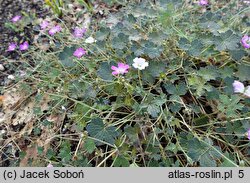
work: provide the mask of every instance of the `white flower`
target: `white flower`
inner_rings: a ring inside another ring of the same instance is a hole
[[[245,96],[250,98],[250,86],[247,86],[245,92],[243,93]]]
[[[140,58],[136,57],[133,61],[135,63],[132,64],[134,68],[136,68],[140,70],[144,70],[147,66],[148,68],[149,63],[148,65],[148,61],[147,63],[144,58]]]
[[[92,37],[88,37],[85,41],[85,43],[91,43],[89,44],[96,42],[96,40]]]
[[[8,75],[8,77],[7,78],[11,80],[15,80],[15,77],[12,75]]]

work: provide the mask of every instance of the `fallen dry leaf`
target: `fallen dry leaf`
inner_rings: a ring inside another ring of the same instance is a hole
[[[25,98],[25,94],[24,92],[20,92],[16,89],[18,88],[13,88],[10,90],[5,92],[3,96],[2,97],[3,107],[3,111],[7,109],[10,109],[17,105],[19,101],[20,101]]]
[[[5,92],[3,96],[1,97],[3,98],[2,103],[2,107],[4,115],[0,118],[0,123],[4,122],[6,124],[18,125],[19,124],[27,123],[32,120],[35,116],[34,115],[33,110],[36,105],[35,99],[33,95],[35,92],[32,94],[28,95],[24,92],[17,90],[17,88],[13,88],[10,90]],[[41,108],[42,111],[47,110],[49,101],[50,101],[49,96],[45,95],[44,96],[39,104]]]

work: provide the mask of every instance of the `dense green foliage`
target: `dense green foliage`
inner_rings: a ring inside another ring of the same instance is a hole
[[[175,166],[250,166],[249,151],[249,141],[246,134],[249,128],[250,99],[238,94],[234,94],[232,84],[236,80],[249,84],[250,63],[249,50],[240,45],[242,36],[250,33],[249,24],[249,6],[239,5],[237,1],[212,1],[208,7],[201,7],[195,3],[179,0],[165,0],[133,2],[122,1],[118,11],[104,13],[105,18],[95,20],[93,11],[93,19],[83,39],[72,39],[71,28],[60,22],[63,30],[52,37],[43,32],[39,34],[40,38],[45,34],[50,43],[49,49],[43,50],[36,45],[30,46],[26,63],[27,75],[18,81],[24,88],[28,88],[30,93],[36,92],[36,113],[37,120],[32,133],[34,140],[42,134],[53,128],[49,143],[40,148],[39,158],[35,160],[38,165],[46,165],[49,161],[55,166],[138,166],[142,167]],[[127,74],[116,76],[112,75],[111,66],[117,65],[119,61],[131,66]],[[143,70],[139,70],[132,67],[133,59],[137,57],[143,57],[150,65]],[[42,96],[50,97],[49,110],[43,111],[39,105]],[[83,47],[88,53],[79,59],[72,55],[77,47]],[[45,116],[59,116],[62,120],[50,122]],[[91,44],[83,42],[89,36],[94,37],[97,41]],[[109,1],[110,5],[117,5],[118,1]],[[12,162],[17,163],[21,158]]]

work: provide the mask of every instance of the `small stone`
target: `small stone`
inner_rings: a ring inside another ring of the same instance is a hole
[[[0,65],[0,71],[4,71],[5,69],[3,65],[1,63]]]
[[[102,15],[104,14],[103,10],[99,10],[99,14]]]
[[[61,108],[63,111],[67,111],[66,110],[65,106],[61,106]]]

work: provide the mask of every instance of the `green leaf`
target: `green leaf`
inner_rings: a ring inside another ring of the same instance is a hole
[[[220,98],[220,102],[218,106],[218,110],[222,113],[224,113],[228,118],[233,117],[237,117],[238,115],[238,111],[241,111],[244,106],[240,103],[239,102],[241,98],[239,96],[235,95],[234,95],[230,97],[229,97],[226,95],[220,95],[219,98]]]
[[[244,81],[249,80],[250,66],[243,64],[242,64],[238,66],[238,71],[236,75],[237,76],[239,77],[239,80]]]
[[[188,79],[188,84],[195,90],[195,94],[200,97],[201,96],[206,92],[204,91],[211,91],[212,89],[213,88],[209,85],[206,85],[207,82],[202,78],[200,77],[198,77],[194,75],[192,77],[191,75]]]
[[[202,42],[200,41],[202,40],[197,39],[193,41],[192,40],[190,47],[189,47],[187,52],[191,55],[194,56],[200,56],[202,51],[204,48],[204,46]]]
[[[133,41],[132,43],[133,43],[130,49],[131,51],[132,52],[133,52],[135,56],[140,56],[144,54],[146,54],[144,48],[144,47],[146,43],[146,41],[142,40],[140,43],[140,44],[136,42]]]
[[[62,65],[65,67],[73,67],[77,64],[73,61],[73,56],[74,58],[73,54],[75,50],[75,47],[65,47],[62,52],[59,53],[59,60],[60,60]]]
[[[180,40],[178,42],[179,47],[184,50],[189,50],[189,49],[191,45],[188,39],[184,38],[180,38]]]
[[[200,141],[196,138],[194,138],[188,141],[188,150],[187,154],[193,161],[200,162],[200,166],[205,167],[215,167],[216,165],[216,160],[221,158],[221,155],[215,150],[211,147],[212,145],[213,147],[212,141],[209,139],[204,139],[207,143]],[[219,147],[214,146],[220,153],[221,151],[219,148]],[[207,144],[210,144],[210,147],[209,145]]]
[[[115,4],[116,2],[117,4],[117,0],[103,0],[103,2],[107,3],[108,6],[111,6]]]
[[[157,105],[157,106],[161,106],[166,103],[167,99],[166,100],[166,95],[162,94],[161,95],[155,98],[151,101],[151,103]]]
[[[59,154],[58,154],[60,158],[61,158],[63,163],[68,163],[71,159],[72,158],[71,151],[71,146],[70,148],[71,143],[67,140],[68,141],[63,141],[63,142],[60,147],[61,147],[60,150]]]
[[[178,150],[178,146],[176,144],[172,143],[171,143],[167,145],[165,149],[166,150],[173,152],[175,154],[176,154]]]
[[[192,56],[200,56],[202,51],[204,48],[204,46],[200,39],[196,39],[191,42],[191,43],[185,38],[181,38],[178,43],[179,47],[184,50],[188,52],[187,53],[191,55]]]
[[[165,67],[166,69],[167,64],[163,62],[151,61],[149,64],[151,65],[145,69],[142,73],[142,80],[149,83],[153,84],[155,82],[156,78],[160,76],[160,74],[165,72]]]
[[[159,30],[158,31],[152,32],[149,34],[149,41],[153,42],[153,43],[158,45],[162,45],[163,41],[167,38],[167,35],[163,32]]]
[[[212,66],[208,66],[204,68],[201,68],[198,72],[197,70],[197,75],[201,76],[201,77],[207,81],[214,80],[219,76],[218,72],[216,67]]]
[[[129,40],[128,41],[128,36],[124,35],[126,34],[120,33],[119,32],[118,36],[113,38],[111,42],[112,44],[111,43],[112,48],[117,49],[124,49],[126,46]]]
[[[233,123],[227,123],[226,125],[227,131],[228,133],[243,134],[245,133],[245,128],[243,126],[241,121],[237,121]]]
[[[114,145],[115,139],[119,134],[118,130],[117,132],[114,126],[105,127],[105,126],[102,120],[103,119],[97,118],[91,120],[90,124],[88,124],[86,128],[90,136],[100,140],[103,141],[107,142]],[[96,143],[99,145],[100,145],[100,143]]]
[[[203,126],[208,124],[209,122],[209,117],[208,116],[203,114],[204,115],[202,115],[199,117],[195,119],[194,118],[194,122],[195,126]]]
[[[147,44],[146,42],[144,49],[144,53],[146,54],[151,58],[155,58],[160,56],[163,50],[163,48],[160,44],[160,46],[155,44],[152,42],[148,42]]]
[[[182,104],[174,102],[174,103],[169,104],[169,108],[171,112],[175,113],[180,111],[183,106]],[[171,95],[171,101],[172,99],[173,96],[176,97],[176,95]],[[179,122],[177,121],[173,121],[173,123]]]
[[[127,29],[122,22],[118,22],[115,26],[112,27],[111,31],[111,35],[113,38],[118,37],[120,37],[117,35],[122,34],[127,34],[128,29],[127,31]]]
[[[132,28],[133,26],[133,24],[135,24],[137,20],[132,14],[128,14],[124,19],[124,25],[127,27]]]
[[[150,61],[150,66],[145,69],[145,73],[148,74],[152,75],[154,77],[159,77],[160,74],[166,71],[165,70],[165,69],[167,65],[167,63],[154,61]]]
[[[208,153],[204,154],[200,159],[200,166],[203,167],[216,167],[216,162],[213,158],[212,160],[211,157]]]
[[[136,142],[138,139],[138,135],[140,131],[140,128],[138,124],[136,124],[136,125],[132,127],[132,126],[127,125],[124,127],[124,131],[125,133],[132,142]]]
[[[148,104],[147,111],[153,118],[159,117],[158,116],[159,112],[160,114],[160,110],[159,106],[158,106],[154,104],[150,104],[149,106]]]
[[[91,167],[91,163],[88,162],[89,160],[79,152],[77,155],[77,159],[72,162],[74,167]]]
[[[164,0],[163,2],[159,2],[161,7],[165,9],[163,9],[161,10],[158,16],[158,20],[162,25],[164,28],[169,27],[170,27],[173,22],[173,20],[175,13],[176,12],[174,8],[174,4],[176,4],[176,2],[174,3],[167,2]]]
[[[41,155],[42,155],[42,154],[44,150],[44,148],[42,147],[37,147],[38,154]]]
[[[117,157],[114,163],[114,167],[129,167],[130,165],[129,161],[123,156],[121,156],[121,155]]]
[[[90,139],[87,139],[84,143],[84,148],[87,152],[91,154],[93,151],[94,153],[95,148],[96,148],[94,140]]]
[[[120,22],[118,21],[120,21],[118,16],[113,14],[108,14],[108,16],[105,21],[106,23],[107,24],[113,27],[118,23]]]
[[[228,152],[225,153],[225,157],[226,157],[228,158],[223,158],[223,163],[218,167],[236,167],[236,164],[238,163],[234,163],[234,162],[230,157]]]
[[[107,39],[108,36],[110,32],[110,29],[109,28],[101,27],[97,33],[96,34],[96,38],[98,41],[102,41],[106,39]]]
[[[206,21],[208,22],[203,22],[200,24],[202,28],[205,28],[212,32],[213,34],[218,36],[219,35],[218,31],[221,27],[219,24],[213,21]]]
[[[129,40],[136,41],[138,41],[142,39],[143,38],[141,34],[138,30],[132,29],[131,33],[130,31],[129,34]]]
[[[104,80],[111,81],[115,78],[112,76],[112,72],[111,68],[112,64],[110,63],[104,62],[102,63],[101,63],[99,68],[97,72],[97,75]]]
[[[46,154],[46,156],[49,160],[50,159],[56,155],[56,154],[52,148],[49,148]]]
[[[246,54],[246,51],[244,50],[238,49],[236,50],[230,50],[229,52],[234,60],[238,61],[242,59]]]
[[[75,105],[74,112],[72,115],[74,120],[78,122],[77,124],[79,128],[84,128],[86,125],[86,121],[90,119],[92,109],[86,105],[83,105],[79,103]]]
[[[237,35],[232,32],[234,31],[229,30],[224,33],[220,34],[220,36],[215,36],[213,40],[216,48],[219,51],[231,50],[235,50],[239,47],[238,45],[240,41],[240,37]]]
[[[218,71],[220,74],[220,78],[224,79],[228,77],[230,77],[228,78],[232,77],[234,70],[232,68],[225,66],[227,67],[220,68],[220,70]]]
[[[162,86],[166,89],[168,93],[180,96],[183,95],[185,95],[187,91],[187,85],[186,87],[185,83],[179,83],[178,85],[174,85],[171,83],[167,83],[169,84],[165,84]]]

